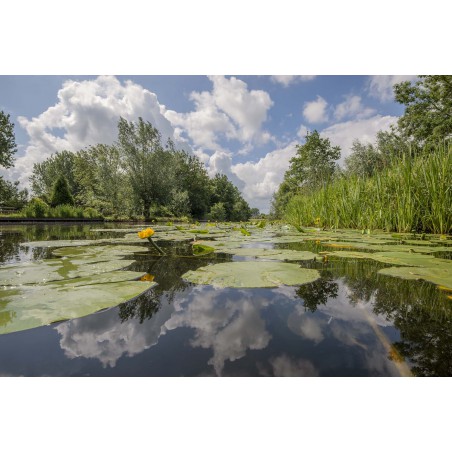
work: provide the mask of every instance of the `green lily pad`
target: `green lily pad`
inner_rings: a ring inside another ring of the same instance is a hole
[[[64,320],[85,316],[106,308],[114,306],[136,297],[155,285],[157,283],[146,281],[121,281],[106,283],[101,283],[93,284],[93,279],[84,281],[91,284],[82,284],[81,280],[74,279],[47,284],[42,286],[36,285],[25,285],[0,291],[0,334],[10,333],[37,327]],[[110,275],[112,279],[124,277],[124,275]],[[100,279],[105,279],[107,275],[103,275]]]
[[[425,267],[392,267],[379,270],[380,275],[381,274],[412,280],[425,280],[452,290],[452,262],[449,266]]]
[[[216,250],[212,247],[207,245],[201,244],[193,244],[192,248],[193,250],[193,254],[196,256],[204,255],[213,253]]]
[[[400,252],[391,252],[369,253],[354,251],[341,251],[327,252],[326,254],[333,256],[348,258],[369,259],[384,263],[408,266],[436,266],[449,261],[448,260],[436,258],[430,255],[418,253]]]
[[[225,248],[223,249],[219,249],[215,252],[220,252],[239,256],[258,257],[271,259],[278,260],[297,260],[301,261],[306,260],[312,260],[321,257],[316,254],[309,251],[300,251],[290,250],[276,249],[254,248],[233,248],[231,249]]]
[[[295,264],[276,262],[251,262],[232,262],[216,264],[200,268],[195,271],[189,271],[182,276],[183,279],[196,284],[208,284],[217,287],[248,288],[275,287],[283,285],[299,285],[309,283],[318,279],[321,276],[317,270],[301,268]]]

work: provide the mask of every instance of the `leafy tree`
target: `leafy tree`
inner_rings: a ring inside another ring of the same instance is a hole
[[[28,197],[28,189],[19,190],[19,181],[13,182],[8,181],[0,177],[0,205],[5,206],[11,207],[19,209],[23,207],[27,203]]]
[[[219,221],[225,221],[226,219],[227,214],[226,209],[223,203],[222,202],[218,202],[211,207],[209,214],[209,219]]]
[[[173,189],[171,193],[171,201],[169,205],[169,209],[174,216],[179,217],[190,215],[191,210],[190,205],[190,200],[188,192],[179,190]]]
[[[233,221],[247,221],[251,216],[251,210],[247,202],[242,198],[240,194],[237,189],[238,194],[238,198],[234,204],[233,209],[230,216],[230,220]]]
[[[37,196],[45,200],[50,200],[52,195],[55,182],[60,176],[64,176],[68,183],[71,194],[77,199],[82,188],[77,181],[75,174],[75,163],[76,157],[74,153],[67,151],[63,151],[54,154],[43,162],[34,164],[32,176],[30,178],[32,191]]]
[[[253,218],[260,218],[261,215],[259,209],[257,208],[251,208],[250,213],[250,217]]]
[[[228,179],[226,175],[217,173],[211,181],[212,192],[211,199],[211,205],[222,203],[226,213],[226,221],[245,221],[249,219],[251,215],[250,208],[248,204],[243,198],[237,187]]]
[[[418,147],[400,134],[401,133],[394,127],[387,131],[378,131],[376,138],[376,147],[381,157],[382,163],[384,167],[391,166],[393,162],[399,159],[404,155],[414,155],[420,151]]]
[[[67,180],[64,175],[59,176],[54,185],[53,190],[51,201],[51,206],[55,207],[59,205],[74,205],[74,200],[70,191],[69,185]]]
[[[189,205],[190,209],[189,213],[196,218],[203,218],[207,212],[210,206],[211,188],[210,180],[205,167],[201,161],[195,156],[190,155],[183,151],[178,151],[175,153],[176,163],[176,178],[175,182],[180,190],[187,192]]]
[[[161,142],[161,133],[149,122],[144,120],[140,117],[137,123],[120,118],[118,125],[118,147],[123,165],[128,177],[128,182],[135,196],[141,203],[146,220],[150,218],[150,209],[152,205],[168,205],[171,200],[171,190],[175,184],[175,152],[171,141],[164,148]]]
[[[340,158],[340,146],[332,146],[328,138],[321,138],[317,130],[315,130],[311,133],[307,132],[305,144],[296,146],[296,154],[290,161],[290,166],[285,175],[285,180],[298,191],[307,190],[312,190],[320,187],[332,179],[337,167],[335,161]]]
[[[376,172],[380,171],[383,167],[383,158],[376,148],[371,144],[366,144],[362,143],[358,140],[354,140],[351,150],[352,154],[345,159],[346,173],[349,175],[355,175],[364,178],[372,176]]]
[[[10,122],[10,115],[0,111],[0,166],[3,166],[5,168],[9,168],[13,166],[13,156],[17,149],[15,141],[14,128],[14,124]]]
[[[398,127],[402,135],[412,140],[417,144],[421,146],[426,144],[438,142],[452,136],[452,75],[421,75],[417,81],[413,83],[407,81],[394,85],[395,100],[406,107],[404,114],[398,119]]]
[[[105,215],[110,215],[120,213],[123,215],[130,213],[133,208],[133,202],[126,176],[122,167],[120,153],[117,147],[112,145],[99,144],[80,151],[76,154],[74,168],[74,176],[80,188],[78,199],[83,205],[93,207],[100,210]]]
[[[290,165],[284,176],[283,181],[273,196],[270,215],[274,218],[281,218],[284,210],[289,200],[295,195],[304,192],[314,190],[329,182],[339,172],[338,165],[334,162],[340,158],[340,146],[332,146],[328,138],[321,138],[318,131],[314,130],[311,134],[308,132],[305,138],[306,140],[305,144],[296,146],[296,154],[290,161]]]

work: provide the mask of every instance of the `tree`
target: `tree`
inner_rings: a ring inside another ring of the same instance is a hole
[[[8,181],[0,177],[0,205],[4,206],[13,207],[17,209],[24,207],[27,202],[28,198],[28,189],[19,190],[19,181],[13,182]]]
[[[211,201],[211,205],[220,203],[224,206],[227,221],[245,221],[249,219],[251,215],[250,208],[247,202],[243,198],[237,187],[228,179],[226,175],[217,173],[211,181],[212,192]]]
[[[222,202],[218,202],[213,205],[210,210],[209,214],[209,218],[210,220],[219,221],[225,221],[227,215],[225,207],[223,203]]]
[[[364,178],[372,176],[376,172],[380,171],[383,167],[383,158],[376,148],[371,144],[366,144],[362,143],[358,140],[354,140],[351,150],[353,152],[345,159],[346,173],[349,175],[355,175]]]
[[[338,165],[334,162],[340,158],[340,146],[331,146],[329,138],[321,138],[318,132],[314,130],[311,135],[308,131],[305,144],[296,146],[296,154],[290,161],[290,165],[284,176],[283,182],[282,182],[273,196],[270,215],[273,218],[281,218],[288,202],[294,195],[315,190],[327,183],[339,172]]]
[[[250,217],[253,218],[260,218],[261,215],[259,209],[257,208],[251,208],[250,213]]]
[[[141,202],[145,218],[150,220],[150,206],[169,205],[171,198],[171,191],[175,184],[175,153],[172,142],[168,142],[167,146],[163,147],[159,131],[149,122],[144,120],[140,117],[137,123],[120,118],[118,125],[118,141],[117,145],[120,153],[123,166],[128,176],[128,182],[136,198]]]
[[[332,146],[328,138],[321,138],[317,130],[315,130],[311,133],[307,132],[305,144],[296,146],[296,154],[290,161],[290,166],[285,176],[289,185],[296,187],[297,191],[308,190],[312,190],[320,187],[331,180],[336,170],[336,165],[335,161],[340,158],[340,146]]]
[[[210,180],[205,167],[201,161],[196,156],[190,155],[183,151],[179,151],[175,152],[176,166],[175,182],[178,189],[187,193],[189,205],[189,214],[196,218],[203,218],[208,211],[210,203],[211,191],[211,187]]]
[[[398,119],[398,127],[403,136],[408,138],[418,145],[422,146],[440,141],[452,136],[452,75],[421,75],[417,81],[413,83],[407,81],[394,85],[395,100],[406,107],[404,114]]]
[[[15,141],[14,128],[14,124],[10,122],[10,115],[0,111],[0,166],[3,166],[5,168],[9,168],[13,166],[13,156],[17,150]]]
[[[34,194],[43,199],[49,201],[52,195],[55,182],[60,176],[64,176],[68,183],[71,194],[77,199],[81,191],[81,187],[75,175],[75,163],[76,157],[73,152],[66,151],[62,151],[52,155],[43,162],[34,164],[32,176],[30,177],[31,187]]]
[[[112,145],[97,144],[80,151],[75,154],[74,170],[74,176],[76,181],[80,188],[78,199],[83,205],[93,207],[101,211],[104,215],[129,214],[133,211],[133,199],[127,181],[127,177],[122,167],[120,153],[117,147]]]
[[[74,200],[70,191],[69,185],[67,180],[64,175],[59,176],[54,185],[53,190],[51,201],[51,206],[54,207],[65,204],[68,205],[74,205]]]

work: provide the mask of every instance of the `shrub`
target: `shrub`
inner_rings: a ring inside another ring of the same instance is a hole
[[[50,208],[42,199],[38,198],[34,198],[22,209],[22,213],[25,217],[36,218],[44,218],[48,215]]]

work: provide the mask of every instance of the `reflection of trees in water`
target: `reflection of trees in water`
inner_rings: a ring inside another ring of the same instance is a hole
[[[304,300],[304,307],[311,312],[315,312],[320,304],[325,305],[329,298],[336,298],[338,295],[338,284],[333,279],[333,275],[330,271],[324,270],[320,272],[322,278],[309,284],[301,285],[295,292],[297,296]]]
[[[219,260],[215,255],[202,257],[180,256],[150,256],[141,254],[133,257],[138,260],[128,267],[129,270],[148,273],[154,276],[154,280],[158,285],[139,297],[135,299],[120,305],[119,310],[119,315],[122,322],[134,318],[140,319],[140,324],[146,319],[150,319],[159,309],[163,301],[172,304],[177,293],[182,292],[193,285],[181,279],[181,276],[189,270],[195,270],[202,266],[219,262]],[[179,252],[187,251],[187,247],[179,244]],[[226,260],[232,260],[232,256],[227,256]]]
[[[89,232],[93,225],[81,224],[61,225],[63,224],[35,224],[31,225],[7,225],[0,228],[0,263],[2,263],[19,257],[21,249],[27,253],[30,249],[19,244],[30,241],[53,240],[72,240],[83,239],[108,238],[108,234],[99,235],[99,233]],[[51,257],[47,249],[33,248],[31,252],[31,257],[36,260]]]
[[[413,364],[412,373],[419,376],[452,376],[452,306],[444,294],[433,284],[426,282],[405,280],[377,274],[378,269],[384,267],[380,263],[369,261],[339,261],[334,263],[336,277],[340,275],[350,292],[349,297],[352,304],[360,301],[367,302],[372,301],[374,312],[385,316],[400,331],[401,339],[393,344],[396,350]]]
[[[433,284],[425,283],[415,283],[397,280],[396,278],[382,277],[378,283],[379,287],[375,297],[374,312],[386,315],[401,332],[401,340],[393,344],[399,353],[413,363],[412,373],[419,376],[452,376],[452,307],[446,298]]]

